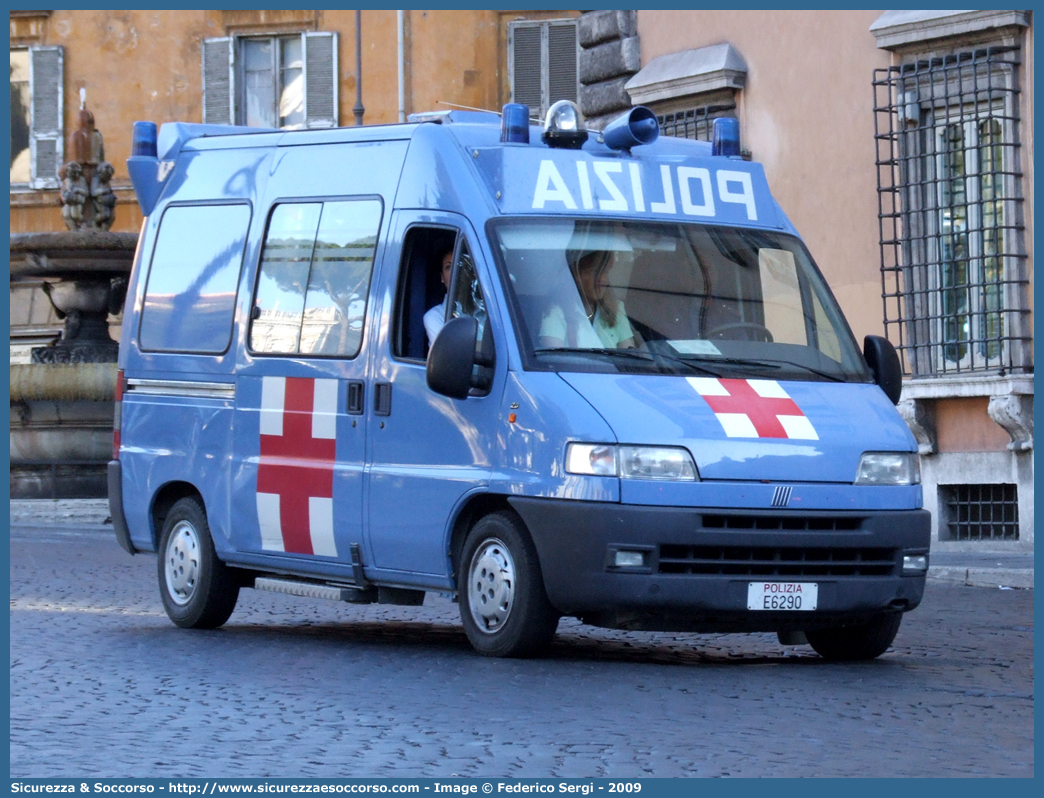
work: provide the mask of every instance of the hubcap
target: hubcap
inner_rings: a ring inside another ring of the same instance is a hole
[[[185,605],[191,600],[196,588],[200,569],[200,548],[198,536],[194,527],[188,521],[180,521],[174,528],[169,536],[165,554],[165,564],[166,584],[170,598],[178,605]]]
[[[483,542],[472,558],[468,574],[468,591],[471,616],[480,630],[490,634],[500,631],[506,623],[512,610],[515,587],[515,567],[510,552],[503,542],[494,537]]]

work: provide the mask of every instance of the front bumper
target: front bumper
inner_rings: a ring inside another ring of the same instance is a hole
[[[925,510],[844,512],[751,511],[645,506],[513,497],[508,500],[525,521],[536,547],[549,600],[561,612],[600,626],[633,629],[689,631],[772,631],[819,628],[862,622],[881,612],[907,611],[918,606],[923,596],[926,573],[902,576],[903,555],[929,553],[930,515]],[[748,584],[758,581],[816,582],[819,602],[816,611],[751,611],[747,609]],[[642,567],[622,568],[614,566],[615,550],[644,551]]]

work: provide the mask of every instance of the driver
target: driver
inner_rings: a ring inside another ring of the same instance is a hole
[[[622,302],[617,300],[608,282],[608,274],[612,261],[612,253],[608,251],[567,250],[566,257],[581,302],[565,307],[561,304],[552,304],[542,317],[539,335],[540,346],[547,348],[635,348],[636,342]]]

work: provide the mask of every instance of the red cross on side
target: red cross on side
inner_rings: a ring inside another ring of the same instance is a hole
[[[796,416],[804,416],[803,412],[791,398],[772,398],[760,396],[745,379],[719,379],[720,384],[729,392],[729,396],[713,395],[703,395],[704,399],[715,413],[731,413],[747,415],[760,437],[777,438],[789,438],[788,434],[778,419],[777,415]]]
[[[279,495],[280,519],[285,552],[313,554],[309,518],[309,498],[316,497],[332,499],[336,440],[312,438],[315,380],[308,378],[286,378],[281,436],[261,434],[257,492]]]

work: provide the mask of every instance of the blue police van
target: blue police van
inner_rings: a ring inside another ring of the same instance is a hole
[[[782,643],[807,643],[828,659],[871,659],[889,649],[904,614],[922,600],[928,563],[929,515],[923,509],[916,444],[896,409],[902,376],[895,350],[883,337],[867,336],[862,353],[810,253],[771,194],[761,165],[740,158],[737,121],[716,119],[713,144],[661,137],[652,112],[635,107],[599,133],[587,130],[576,106],[562,101],[536,126],[525,106],[509,104],[501,114],[457,111],[416,116],[407,124],[291,132],[186,124],[135,123],[130,172],[144,216],[123,320],[109,494],[116,537],[128,552],[157,552],[161,602],[178,627],[213,628],[226,623],[244,587],[351,602],[420,605],[427,591],[455,597],[469,642],[486,656],[530,656],[548,647],[562,615],[614,629],[778,633]]]

